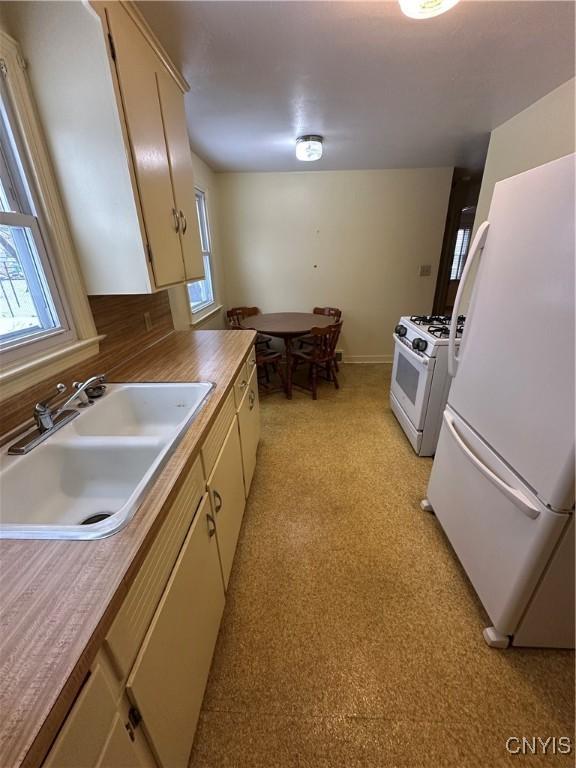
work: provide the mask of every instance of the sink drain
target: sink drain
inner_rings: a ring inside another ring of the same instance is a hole
[[[89,525],[97,523],[110,517],[112,513],[99,513],[92,515],[87,518],[83,521],[82,521],[81,525]]]

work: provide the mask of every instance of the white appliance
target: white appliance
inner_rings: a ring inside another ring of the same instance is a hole
[[[394,357],[390,393],[390,405],[416,453],[422,456],[432,456],[435,452],[441,425],[443,409],[446,403],[450,382],[448,371],[448,348],[451,317],[434,315],[402,317],[394,332]],[[455,343],[458,347],[466,318],[462,315],[456,317]]]
[[[483,631],[487,643],[498,648],[509,645],[574,648],[574,473],[575,451],[574,418],[574,196],[575,156],[570,155],[496,184],[488,218],[476,235],[456,300],[455,311],[459,308],[465,283],[476,262],[478,269],[459,355],[451,342],[449,365],[455,375],[449,393],[424,509],[433,509],[493,624]]]

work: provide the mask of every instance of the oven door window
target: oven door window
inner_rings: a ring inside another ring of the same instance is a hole
[[[416,401],[421,370],[412,364],[403,354],[398,354],[398,363],[396,373],[396,382],[414,406]]]
[[[411,350],[406,349],[404,344],[400,340],[396,340],[394,362],[391,386],[391,390],[416,430],[423,429],[426,416],[429,393],[435,365],[435,358],[418,358]]]

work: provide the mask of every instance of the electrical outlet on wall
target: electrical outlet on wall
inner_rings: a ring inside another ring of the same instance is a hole
[[[144,319],[145,327],[147,331],[151,331],[153,326],[151,315],[149,311],[145,311],[143,317],[144,315]]]
[[[430,277],[432,273],[432,268],[430,264],[422,264],[424,265],[420,265],[420,269],[419,273],[420,277]]]

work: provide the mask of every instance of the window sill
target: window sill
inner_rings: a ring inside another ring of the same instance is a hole
[[[203,309],[198,311],[196,314],[192,313],[192,319],[190,325],[193,327],[200,325],[204,322],[216,315],[216,314],[222,310],[222,305],[216,304],[218,305],[212,305]]]
[[[99,350],[99,342],[105,337],[101,335],[74,342],[64,347],[44,354],[27,361],[20,362],[0,371],[0,402],[9,398],[53,375],[98,354]]]

